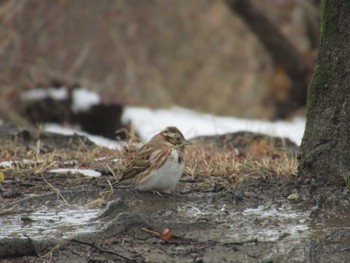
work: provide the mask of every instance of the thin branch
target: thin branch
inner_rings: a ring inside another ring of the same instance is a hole
[[[125,256],[119,253],[112,250],[106,249],[96,245],[94,243],[81,240],[75,239],[71,239],[71,241],[81,244],[90,246],[102,252],[112,254],[117,256],[125,260],[132,261],[132,262],[136,262],[136,260],[127,256]]]

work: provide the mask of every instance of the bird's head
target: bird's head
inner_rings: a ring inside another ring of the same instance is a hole
[[[175,146],[182,147],[182,149],[186,145],[192,144],[190,141],[186,140],[180,130],[175,127],[167,127],[166,129],[161,132],[160,133],[159,135],[164,138],[167,142]]]

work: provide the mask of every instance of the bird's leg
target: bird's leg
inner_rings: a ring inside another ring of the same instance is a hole
[[[154,193],[152,194],[157,194],[159,196],[163,198],[164,197],[159,191],[155,190],[150,190]]]

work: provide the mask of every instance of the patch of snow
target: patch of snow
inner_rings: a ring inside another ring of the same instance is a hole
[[[90,91],[84,88],[80,88],[78,89],[74,89],[72,93],[72,97],[73,101],[72,106],[72,111],[76,113],[76,112],[80,112],[89,110],[93,105],[96,105],[101,103],[101,97],[96,92]]]
[[[125,144],[125,142],[120,142],[108,139],[100,136],[88,134],[88,133],[71,129],[67,128],[64,127],[58,124],[48,123],[44,125],[44,130],[48,132],[65,135],[72,135],[76,134],[85,136],[87,137],[93,142],[97,145],[105,147],[111,149],[121,150]]]
[[[5,168],[11,167],[14,162],[12,161],[2,161],[4,162],[0,162],[0,167]]]
[[[107,158],[111,158],[109,157],[104,156],[106,157],[101,157],[93,159],[96,161],[103,161],[109,159]]]
[[[56,169],[53,169],[48,172],[55,173],[65,173],[77,173],[90,177],[97,177],[101,176],[101,173],[94,170],[89,169],[85,169],[67,168],[60,168]]]
[[[50,87],[52,88],[40,88],[34,89],[24,92],[20,94],[20,99],[23,101],[34,101],[41,100],[47,98],[51,98],[55,100],[66,100],[68,97],[68,92],[66,87],[56,88]]]
[[[77,112],[86,111],[90,109],[94,105],[101,103],[101,97],[96,92],[90,91],[84,88],[80,88],[78,89],[74,89],[72,93],[72,111],[76,113]],[[49,88],[40,88],[34,89],[24,92],[20,94],[20,99],[23,101],[35,101],[42,100],[46,98],[51,98],[55,100],[68,100],[68,91],[66,87],[57,88],[51,87]]]
[[[297,118],[289,122],[285,121],[272,122],[259,120],[250,120],[231,117],[216,116],[197,112],[187,109],[176,107],[169,109],[153,109],[138,107],[125,107],[122,117],[122,122],[127,123],[131,122],[134,126],[136,131],[141,137],[142,141],[147,141],[151,139],[153,135],[159,132],[168,126],[176,126],[181,130],[186,138],[192,138],[197,136],[210,135],[218,135],[241,131],[257,132],[273,136],[286,137],[290,139],[297,144],[300,145],[305,126],[305,120],[301,118]]]
[[[10,167],[14,164],[39,164],[43,162],[43,160],[32,160],[24,159],[21,161],[6,161],[0,162],[0,167],[7,168],[5,167]]]

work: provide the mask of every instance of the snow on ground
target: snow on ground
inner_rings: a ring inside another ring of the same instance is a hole
[[[21,164],[40,164],[44,161],[42,160],[36,160],[32,161],[34,160],[23,159],[22,161],[14,161],[10,160],[8,161],[4,161],[0,162],[0,168],[8,168],[12,166],[12,165]]]
[[[132,122],[136,131],[144,142],[149,140],[155,134],[159,132],[168,126],[176,126],[182,131],[186,138],[191,138],[204,135],[218,135],[240,131],[246,131],[257,132],[273,136],[286,137],[290,139],[297,144],[300,145],[305,126],[305,120],[302,118],[295,119],[290,122],[285,121],[273,122],[258,120],[241,119],[232,117],[216,116],[210,114],[200,113],[187,109],[176,107],[168,109],[153,109],[137,107],[125,107],[121,122],[126,123]],[[73,99],[72,110],[75,112],[88,110],[91,106],[101,103],[99,94],[83,88],[73,90]],[[59,125],[53,124],[45,124],[45,130],[52,132],[71,135],[75,133],[87,136],[97,144],[110,148],[121,148],[120,143],[100,137],[81,132],[66,129]],[[24,99],[36,99],[47,96],[58,99],[63,99],[67,97],[67,92],[64,88],[56,89],[50,88],[46,90],[41,89],[28,91],[22,95]]]
[[[300,146],[305,126],[305,120],[302,118],[297,118],[290,122],[285,121],[271,122],[267,121],[242,119],[231,117],[222,117],[209,114],[205,114],[182,108],[176,107],[168,109],[152,109],[137,107],[125,107],[121,122],[126,123],[131,122],[134,126],[136,131],[144,141],[148,141],[153,135],[159,132],[168,126],[175,126],[181,130],[186,138],[191,138],[204,135],[218,135],[226,133],[230,133],[240,131],[249,131],[262,133],[273,136],[287,137]]]
[[[65,87],[56,88],[54,87],[50,87],[48,88],[38,88],[29,90],[24,92],[20,94],[20,99],[23,101],[38,101],[49,98],[59,101],[62,100],[69,100],[69,90]],[[97,105],[101,103],[101,98],[99,94],[82,87],[81,88],[77,88],[72,91],[72,103],[71,108],[73,112],[77,112],[88,111],[92,106]]]
[[[88,169],[84,169],[68,168],[60,168],[56,169],[53,169],[48,172],[53,173],[63,174],[72,173],[76,174],[76,173],[84,175],[90,177],[97,177],[101,176],[101,173],[97,171]]]
[[[49,88],[40,88],[34,89],[24,92],[20,94],[20,99],[23,101],[38,101],[46,98],[50,98],[56,100],[66,100],[68,97],[68,91],[66,87],[56,88],[53,87]]]
[[[215,115],[201,113],[186,109],[177,107],[169,109],[154,109],[135,107],[125,107],[121,122],[125,124],[130,122],[133,124],[136,131],[144,142],[148,141],[155,134],[159,132],[168,126],[176,126],[182,131],[185,137],[189,139],[197,136],[208,135],[218,135],[226,133],[230,133],[240,131],[246,131],[257,132],[273,136],[287,137],[300,146],[305,126],[305,120],[302,118],[297,118],[289,122],[285,121],[271,122],[267,121],[242,119],[231,117],[213,116]],[[119,142],[83,132],[65,128],[57,124],[48,123],[43,126],[46,131],[60,134],[69,135],[77,134],[86,136],[92,141],[98,145],[113,149],[122,149],[123,143]]]
[[[0,168],[6,168],[11,167],[14,162],[12,161],[2,161],[4,162],[0,162]]]
[[[101,99],[100,95],[92,91],[90,91],[84,88],[80,88],[78,89],[74,89],[72,95],[73,100],[72,107],[72,111],[76,113],[76,112],[87,111],[94,105],[96,105],[100,104],[101,100]]]
[[[72,129],[67,128],[60,125],[59,124],[47,123],[48,124],[44,124],[44,130],[48,132],[65,135],[72,135],[76,134],[88,137],[89,139],[97,145],[99,145],[110,149],[114,149],[121,150],[124,144],[126,143],[121,142],[117,142],[117,141],[105,138],[101,136],[93,135],[89,134],[85,132],[79,131]]]

